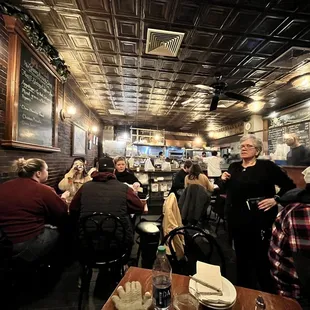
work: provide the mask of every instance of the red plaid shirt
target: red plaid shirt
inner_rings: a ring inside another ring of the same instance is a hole
[[[294,264],[293,259],[293,253],[302,250],[310,252],[310,204],[295,203],[289,205],[282,210],[278,215],[273,226],[271,242],[269,252],[269,258],[272,266],[271,273],[276,282],[278,294],[298,299],[301,297],[300,284]]]

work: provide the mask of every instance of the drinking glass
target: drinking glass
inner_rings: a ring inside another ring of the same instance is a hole
[[[173,299],[173,305],[176,310],[197,310],[199,306],[199,302],[190,294],[189,293],[186,293],[182,294],[176,294]]]

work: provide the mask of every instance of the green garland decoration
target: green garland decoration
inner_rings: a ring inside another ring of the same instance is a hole
[[[58,51],[49,43],[47,38],[44,33],[40,25],[36,22],[26,13],[16,6],[13,5],[6,2],[2,3],[4,4],[0,4],[0,13],[18,18],[23,24],[24,26],[23,28],[32,44],[38,51],[45,54],[49,58],[50,62],[55,68],[57,72],[61,78],[64,82],[66,81],[70,72],[62,59],[60,59]]]

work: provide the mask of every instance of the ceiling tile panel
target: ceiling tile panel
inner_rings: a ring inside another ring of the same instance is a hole
[[[120,45],[120,49],[121,53],[131,54],[138,55],[138,42],[129,41],[119,40]]]
[[[170,10],[172,6],[172,2],[169,0],[144,0],[145,10],[145,15],[146,19],[154,19],[167,21],[169,20],[169,16]]]
[[[217,29],[221,29],[224,25],[224,24],[228,17],[231,12],[231,9],[229,8],[213,6],[210,6],[207,11],[207,13],[203,15],[199,22],[198,26],[204,27]]]
[[[140,10],[140,0],[114,0],[110,3],[112,3],[114,7],[115,14],[120,15],[128,16],[132,16],[136,17],[139,16]]]
[[[74,0],[52,0],[53,4],[56,6],[67,8],[74,9],[78,9],[77,2]]]
[[[203,61],[204,58],[206,54],[206,51],[200,50],[199,50],[190,49],[186,51],[186,54],[183,59],[185,60],[198,61]]]
[[[69,34],[69,37],[73,43],[75,48],[82,50],[93,50],[91,42],[89,37],[88,36],[84,36],[78,35]]]
[[[141,61],[141,67],[143,68],[147,68],[156,69],[157,65],[157,61],[156,59],[142,58]]]
[[[110,39],[105,39],[97,37],[95,37],[95,41],[97,49],[100,52],[114,52],[115,54],[115,44],[114,40]]]
[[[82,8],[85,10],[93,12],[108,13],[110,13],[110,9],[109,0],[78,0]]]
[[[253,56],[254,57],[250,57],[244,64],[246,66],[253,67],[257,67],[263,63],[263,62],[267,59],[263,57],[259,57]]]
[[[102,72],[100,66],[98,65],[84,64],[84,66],[86,70],[87,73],[94,74],[101,74]]]
[[[207,55],[205,59],[206,62],[219,63],[222,61],[226,54],[224,53],[215,52],[211,52],[208,54]]]
[[[96,63],[97,61],[96,54],[92,52],[82,52],[82,51],[77,53],[82,61],[84,62],[91,63]]]
[[[117,23],[117,35],[120,37],[132,37],[137,38],[139,37],[138,33],[139,27],[139,22],[137,21],[123,20],[119,20],[118,18]]]
[[[215,42],[213,43],[213,47],[218,49],[227,50],[231,50],[239,39],[237,36],[225,35],[221,35],[223,36],[219,36],[217,43]]]
[[[164,80],[169,81],[173,79],[174,74],[172,73],[165,72],[161,72],[158,77],[160,80]]]
[[[232,54],[233,55],[229,55],[224,62],[226,62],[224,63],[230,65],[234,66],[238,66],[246,57],[246,55],[242,55]]]
[[[236,70],[232,73],[232,77],[235,78],[243,78],[247,76],[252,70],[251,69],[241,68]]]
[[[281,24],[285,19],[285,17],[267,16],[265,16],[263,20],[257,25],[253,32],[261,35],[271,35]]]
[[[184,2],[179,3],[176,13],[175,17],[174,22],[182,24],[194,25],[198,16],[200,9],[199,5],[196,5],[195,2],[187,1],[188,2],[182,1]]]
[[[255,71],[248,76],[249,78],[258,79],[262,78],[270,73],[268,72],[270,71],[262,70],[257,70]]]
[[[228,26],[227,24],[227,29],[229,29],[231,31],[241,32],[242,33],[247,31],[253,24],[257,18],[259,14],[258,12],[248,11],[239,11],[241,12],[237,12],[232,21]]]
[[[39,10],[33,12],[33,15],[37,21],[39,21],[43,29],[46,30],[51,29],[51,30],[55,29],[60,26],[63,30],[64,28],[58,20],[57,22],[57,18],[58,16],[56,13],[55,19],[53,12],[49,10],[47,11],[39,11]]]
[[[243,40],[237,49],[238,51],[247,52],[252,52],[264,41],[263,39],[253,38],[247,38]]]
[[[283,47],[285,43],[284,42],[280,42],[270,41],[266,43],[258,50],[259,55],[260,54],[270,56],[274,55],[279,49],[283,48]]]
[[[77,14],[61,13],[59,13],[59,15],[64,25],[66,30],[72,32],[86,32],[86,29],[83,21],[81,15]]]
[[[61,49],[64,48],[70,49],[70,43],[69,45],[70,40],[68,36],[66,34],[56,33],[49,33],[47,36],[49,40],[50,43],[57,48]]]
[[[137,67],[138,65],[138,58],[133,57],[129,56],[121,56],[122,65],[125,66]]]
[[[90,27],[93,34],[100,34],[113,35],[113,29],[112,25],[111,20],[109,17],[105,16],[98,17],[94,16],[89,16],[88,18]]]
[[[138,77],[139,74],[137,69],[129,68],[122,68],[122,70],[123,76]]]
[[[161,69],[162,68],[163,70],[172,71],[177,70],[178,63],[175,61],[169,61],[164,60],[162,63]]]
[[[101,60],[104,65],[118,65],[117,56],[115,55],[104,54],[100,54],[99,56]]]
[[[193,36],[193,38],[191,44],[194,46],[205,48],[209,47],[211,44],[215,36],[215,34],[213,33],[204,32],[200,31],[196,31]]]
[[[291,39],[295,38],[302,30],[309,26],[309,21],[293,20],[292,20],[285,26],[280,30],[276,32],[279,37],[283,37]]]
[[[183,63],[179,71],[182,72],[193,73],[196,69],[196,64],[188,63]]]

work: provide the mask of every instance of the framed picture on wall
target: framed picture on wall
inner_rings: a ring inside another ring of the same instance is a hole
[[[73,129],[72,148],[72,156],[79,156],[86,155],[87,136],[87,132],[81,126],[74,124],[73,125]]]

